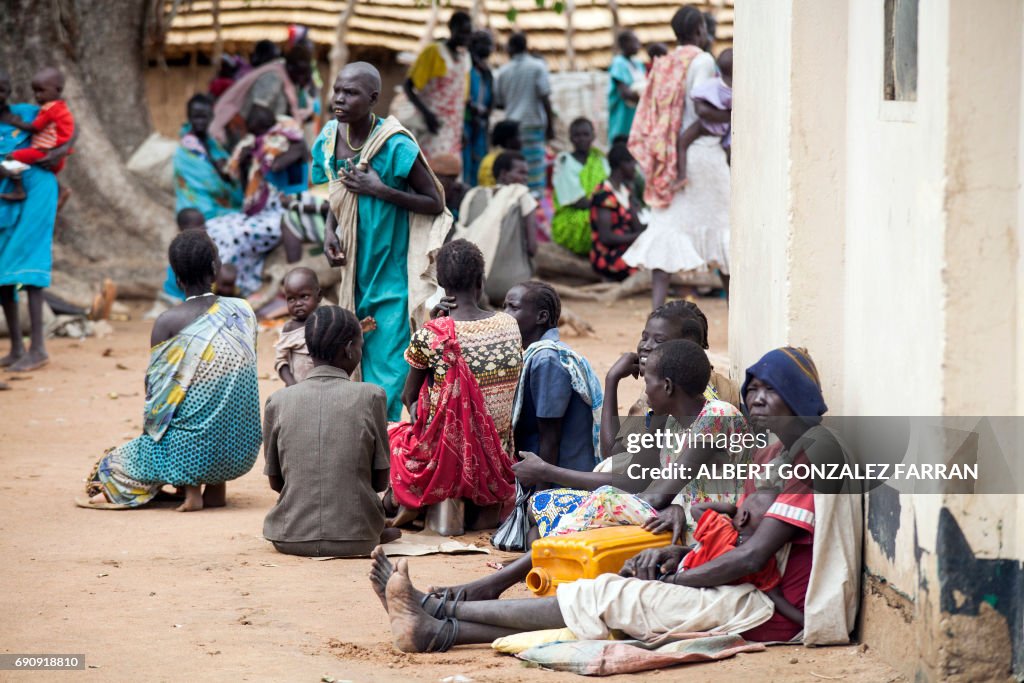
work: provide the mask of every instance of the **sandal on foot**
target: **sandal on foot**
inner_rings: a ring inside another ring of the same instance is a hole
[[[453,617],[444,617],[442,625],[438,632],[426,647],[425,652],[429,653],[438,652],[446,652],[454,646],[457,640],[459,629],[459,621]]]
[[[465,589],[461,589],[453,595],[449,588],[445,588],[442,592],[431,592],[425,595],[421,601],[421,607],[426,611],[426,605],[430,598],[437,598],[439,602],[435,608],[432,615],[436,619],[447,619],[446,608],[450,600],[453,612],[458,603],[464,599],[465,595]]]
[[[446,588],[441,592],[433,591],[425,594],[420,603],[420,607],[426,611],[426,604],[431,598],[435,598],[439,600],[439,604],[435,607],[434,612],[430,615],[434,618],[441,618],[444,614],[444,607],[451,594],[450,589]]]

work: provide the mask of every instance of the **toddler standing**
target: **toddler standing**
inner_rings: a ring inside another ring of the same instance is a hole
[[[305,332],[305,322],[316,309],[322,299],[322,292],[315,272],[308,268],[300,267],[289,271],[283,279],[283,290],[291,319],[282,327],[278,341],[275,345],[275,369],[288,387],[304,380],[314,366],[306,343]]]

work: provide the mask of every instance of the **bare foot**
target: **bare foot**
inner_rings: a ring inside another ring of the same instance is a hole
[[[7,372],[22,373],[27,373],[38,369],[49,363],[49,356],[44,351],[40,351],[33,349],[26,353],[22,357],[7,368]]]
[[[403,652],[426,652],[439,635],[443,622],[430,617],[420,605],[422,594],[414,589],[408,574],[408,565],[406,559],[400,559],[397,564],[394,572],[387,582],[385,591],[388,607],[394,645]]]
[[[12,365],[15,363],[25,355],[25,351],[23,349],[18,352],[12,352],[5,356],[0,359],[0,367],[7,367]]]
[[[185,499],[183,503],[174,510],[184,512],[199,511],[203,509],[203,499],[200,486],[185,486]]]
[[[214,485],[205,485],[203,489],[202,498],[202,504],[204,508],[210,508],[225,507],[226,503],[226,483]]]
[[[384,607],[386,612],[388,608],[386,594],[386,586],[394,571],[394,567],[381,547],[377,546],[371,553],[370,557],[372,562],[370,573],[370,577],[372,588]]]
[[[116,300],[117,288],[113,281],[109,278],[105,278],[100,288],[100,291],[94,297],[92,305],[88,314],[88,318],[92,321],[109,319],[112,307]]]
[[[415,508],[410,508],[403,505],[398,507],[399,508],[395,516],[387,520],[386,521],[386,527],[400,527],[415,521],[419,514],[419,509]]]
[[[173,502],[180,502],[184,500],[185,496],[184,491],[182,487],[175,487],[174,492],[162,489],[157,493],[154,499],[155,501],[164,502],[172,501]]]
[[[104,504],[109,502],[106,497],[104,493],[101,492],[94,495],[89,499],[89,503],[93,505]]]

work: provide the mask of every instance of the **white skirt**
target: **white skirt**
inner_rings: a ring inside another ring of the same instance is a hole
[[[236,284],[246,298],[262,287],[262,272],[265,256],[281,242],[281,219],[285,211],[282,205],[280,195],[274,194],[261,212],[250,216],[240,211],[227,214],[210,220],[206,223],[208,234],[217,246],[221,262],[236,265],[237,271]]]
[[[652,208],[649,225],[624,254],[623,259],[629,266],[663,270],[670,273],[718,267],[724,275],[729,273],[728,253],[729,249],[730,172],[725,153],[718,139],[708,137],[697,141],[688,149],[687,162],[688,185],[674,197],[667,208]]]

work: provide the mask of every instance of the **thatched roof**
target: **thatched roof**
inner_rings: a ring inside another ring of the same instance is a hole
[[[220,21],[225,49],[247,51],[257,40],[268,39],[280,42],[286,41],[288,24],[301,24],[309,27],[311,40],[322,46],[333,45],[338,19],[349,0],[220,0]],[[347,42],[351,49],[374,48],[397,52],[416,52],[432,12],[430,0],[351,0],[357,3],[349,23]],[[532,49],[543,53],[553,71],[568,68],[565,14],[537,6],[536,0],[481,0],[480,24],[488,25],[500,41],[516,30],[527,31]],[[694,4],[714,14],[719,22],[717,36],[719,46],[732,43],[733,0],[705,0],[698,2],[663,0],[617,0],[621,27],[633,29],[643,43],[659,41],[670,43],[673,37],[668,24],[675,11],[684,4]],[[607,67],[613,54],[612,15],[606,0],[576,0],[572,15],[576,69]],[[167,55],[174,56],[196,51],[210,51],[216,38],[211,12],[212,0],[183,0],[167,35]],[[433,37],[440,39],[447,35],[446,22],[451,12],[458,10],[471,11],[472,0],[441,0]],[[510,8],[517,10],[513,22],[507,16]]]

